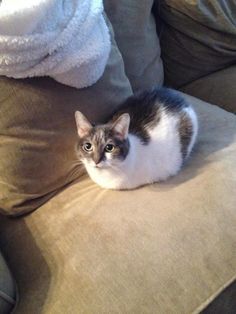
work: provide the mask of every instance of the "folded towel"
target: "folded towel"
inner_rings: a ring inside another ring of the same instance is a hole
[[[16,78],[22,78],[38,76],[49,76],[60,82],[77,88],[81,88],[89,86],[95,83],[103,74],[108,58],[111,44],[110,43],[109,31],[103,16],[103,4],[102,0],[26,0],[22,1],[10,0],[3,0],[0,3],[0,75]]]

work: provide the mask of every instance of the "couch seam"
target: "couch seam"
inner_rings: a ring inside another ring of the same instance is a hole
[[[7,302],[13,305],[15,305],[16,301],[11,297],[1,290],[0,291],[0,298],[1,298]]]
[[[209,297],[199,306],[191,313],[193,314],[198,314],[202,312],[212,301],[221,294],[224,290],[225,289],[236,280],[236,275],[235,275],[224,284],[214,293]]]

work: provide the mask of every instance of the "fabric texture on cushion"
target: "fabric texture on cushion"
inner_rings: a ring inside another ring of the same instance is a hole
[[[114,40],[113,40],[111,52],[103,77],[92,87],[79,90],[60,84],[49,78],[39,78],[20,80],[8,79],[0,76],[0,207],[3,214],[18,215],[32,210],[38,207],[55,194],[62,187],[80,176],[82,169],[75,165],[76,158],[74,149],[77,139],[74,111],[81,110],[93,122],[101,121],[113,112],[116,106],[132,94],[131,86],[124,72],[123,60]]]
[[[165,84],[178,88],[197,79],[235,64],[236,60],[236,2],[232,1],[217,1],[213,0],[207,1],[202,1],[194,0],[190,1],[184,0],[159,0],[159,15],[163,21],[160,38],[165,74]]]
[[[236,88],[233,87],[233,82],[236,82],[236,66],[232,66],[230,67],[213,73],[197,80],[180,88],[184,92],[192,95],[201,99],[215,104],[221,107],[226,110],[236,113]]]
[[[236,186],[235,157],[236,153],[236,116],[214,106],[193,98],[189,98],[199,115],[200,131],[196,148],[188,162],[178,175],[164,183],[151,185],[132,191],[108,191],[100,188],[87,178],[69,187],[30,215],[15,220],[5,218],[0,220],[0,245],[13,270],[21,292],[21,297],[18,307],[19,313],[50,313],[54,314],[75,313],[105,313],[179,313],[183,314],[198,313],[234,280],[236,273],[236,229],[236,198],[235,194]]]
[[[124,61],[126,74],[130,81],[134,92],[149,88],[154,86],[163,84],[163,68],[162,61],[160,57],[160,48],[159,41],[156,30],[156,26],[154,17],[151,12],[154,0],[139,1],[133,0],[105,0],[104,3],[105,10],[113,26],[117,44],[121,52]]]
[[[16,303],[16,288],[10,272],[7,266],[5,261],[2,256],[0,251],[0,313],[3,314],[9,314],[10,312],[14,307]]]

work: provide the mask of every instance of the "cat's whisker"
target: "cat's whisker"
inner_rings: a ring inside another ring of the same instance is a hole
[[[72,181],[73,178],[74,180],[82,174],[82,171],[81,167],[78,167],[73,169],[67,174],[66,181],[67,179],[67,183],[68,182]]]
[[[82,161],[78,159],[76,160],[72,160],[71,163],[72,168],[73,167],[77,166],[81,166],[82,165]]]

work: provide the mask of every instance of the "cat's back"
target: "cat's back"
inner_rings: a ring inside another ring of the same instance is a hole
[[[154,129],[160,122],[163,117],[171,119],[171,117],[179,115],[183,111],[188,108],[188,104],[180,94],[180,93],[171,89],[162,87],[164,88],[157,88],[147,91],[141,93],[131,97],[124,103],[119,107],[116,113],[113,117],[113,120],[117,119],[118,116],[123,113],[129,113],[130,117],[130,125],[129,132],[139,137],[143,141],[141,142],[147,143],[150,138],[150,131]]]
[[[119,106],[116,113],[119,115],[125,112],[129,113],[134,120],[139,118],[144,120],[148,118],[150,119],[155,112],[159,110],[165,110],[169,112],[175,113],[179,112],[188,107],[188,103],[186,102],[184,98],[179,92],[169,88],[163,87],[159,88],[154,88],[150,90],[145,91],[133,96],[129,97],[128,100]]]
[[[151,141],[156,138],[159,144],[161,139],[165,145],[174,145],[177,151],[179,146],[183,160],[188,157],[194,145],[198,131],[198,124],[197,117],[193,109],[186,99],[177,91],[168,88],[162,87],[143,92],[137,95],[130,97],[125,103],[121,104],[113,118],[116,119],[121,113],[129,113],[130,117],[130,122],[129,133],[135,135],[140,140],[142,144],[150,144]]]

